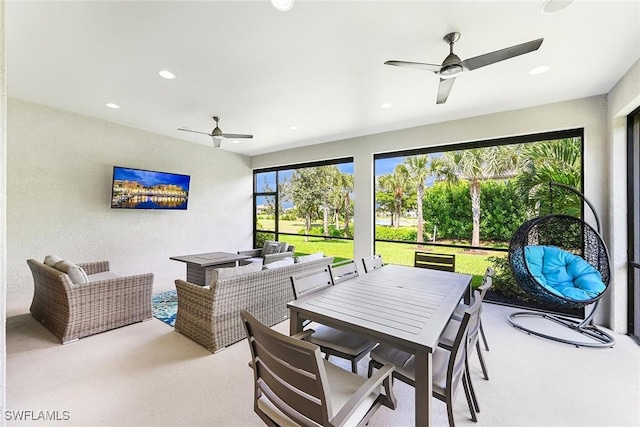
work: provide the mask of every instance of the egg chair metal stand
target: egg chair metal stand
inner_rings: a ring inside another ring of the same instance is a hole
[[[615,339],[592,323],[600,301],[609,288],[611,272],[607,248],[600,234],[600,221],[592,205],[582,193],[572,187],[557,183],[549,183],[550,187],[560,187],[575,193],[592,210],[597,230],[580,218],[561,214],[551,214],[531,219],[520,226],[511,239],[509,249],[509,264],[516,282],[527,294],[542,304],[555,308],[585,308],[585,317],[582,321],[555,314],[540,312],[517,312],[510,315],[508,320],[518,330],[547,339],[580,347],[612,347],[615,343]],[[525,247],[530,245],[553,246],[581,257],[599,272],[605,289],[593,298],[580,300],[571,299],[552,292],[538,281],[531,272],[525,257]],[[551,335],[523,325],[518,319],[525,317],[541,318],[553,322],[583,335],[587,340],[576,341],[568,338],[568,334]]]

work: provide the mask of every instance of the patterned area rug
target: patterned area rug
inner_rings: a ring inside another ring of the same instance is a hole
[[[152,295],[152,309],[154,317],[173,327],[175,323],[177,311],[177,292],[174,290]]]

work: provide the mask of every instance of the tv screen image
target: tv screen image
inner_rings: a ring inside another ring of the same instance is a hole
[[[187,210],[190,176],[165,172],[153,171],[114,166],[112,188],[111,208],[138,209],[162,209]]]

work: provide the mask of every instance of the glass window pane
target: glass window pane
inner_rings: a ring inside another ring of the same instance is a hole
[[[264,231],[275,231],[275,196],[256,196],[256,216],[257,220],[256,229]]]
[[[255,174],[256,184],[256,192],[261,193],[276,192],[276,172],[274,171],[272,172],[263,172]]]

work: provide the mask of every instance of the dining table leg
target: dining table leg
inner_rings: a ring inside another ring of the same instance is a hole
[[[298,333],[303,331],[303,319],[302,319],[298,316],[298,312],[295,310],[291,310],[290,308],[290,316],[289,320],[290,324],[290,336],[292,336]]]
[[[433,389],[432,372],[432,353],[427,351],[417,350],[415,354],[415,425],[423,427],[432,425],[430,420],[432,406],[431,405]]]

